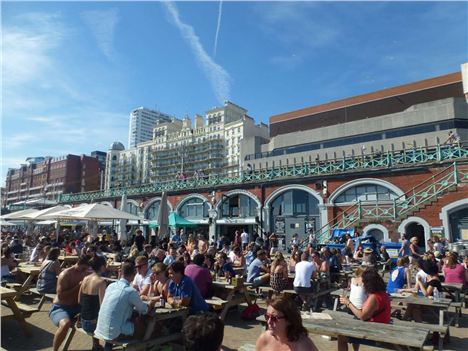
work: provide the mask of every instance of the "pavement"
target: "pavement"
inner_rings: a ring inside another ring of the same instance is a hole
[[[40,312],[37,312],[27,319],[32,331],[32,336],[26,337],[15,320],[9,319],[2,319],[1,328],[1,347],[6,350],[13,351],[47,351],[52,350],[52,345],[53,335],[56,329],[48,317],[48,311],[51,305],[50,303],[45,303]],[[245,321],[240,318],[240,313],[245,307],[241,305],[236,309],[229,312],[225,321],[225,330],[223,342],[223,347],[225,351],[229,351],[238,350],[242,345],[249,344],[255,345],[256,340],[263,330],[262,325],[256,321]],[[463,309],[463,315],[460,321],[460,328],[450,327],[450,342],[444,346],[444,350],[452,351],[464,351],[468,350],[468,309]],[[70,346],[69,351],[80,351],[91,350],[92,342],[90,337],[81,333],[76,333]],[[310,334],[311,337],[319,350],[337,350],[337,345],[336,341],[331,341],[320,336]],[[2,305],[1,312],[2,316],[11,314],[11,311]],[[378,350],[378,348],[363,346],[359,349],[365,351]],[[29,301],[23,301],[26,303],[37,303],[37,300],[29,296]],[[262,309],[263,314],[265,305],[260,302],[259,304]]]

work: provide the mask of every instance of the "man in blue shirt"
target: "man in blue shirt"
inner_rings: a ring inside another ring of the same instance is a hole
[[[177,261],[172,263],[168,269],[170,281],[168,291],[168,303],[175,307],[185,306],[190,308],[190,314],[196,314],[207,311],[209,307],[201,295],[200,291],[190,278],[184,275],[184,266],[183,262]]]
[[[254,287],[257,287],[264,283],[268,282],[270,278],[269,269],[264,263],[266,256],[266,252],[263,250],[257,250],[257,258],[248,266],[247,271],[247,282],[252,283]]]
[[[113,340],[121,335],[130,336],[145,333],[136,328],[132,319],[132,315],[134,311],[140,314],[146,314],[154,308],[156,301],[151,301],[147,304],[141,300],[139,294],[130,284],[133,280],[136,274],[135,266],[133,262],[125,262],[122,266],[122,272],[123,276],[120,280],[109,285],[106,290],[105,295],[100,308],[96,328],[94,333],[95,337],[109,341]],[[106,342],[105,350],[112,350],[112,343]]]

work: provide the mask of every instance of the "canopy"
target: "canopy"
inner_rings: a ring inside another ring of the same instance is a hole
[[[97,203],[94,203],[58,212],[49,215],[45,215],[41,218],[60,219],[85,219],[89,220],[112,219],[120,219],[137,220],[141,220],[141,218],[137,216],[131,214],[114,208],[109,206]]]
[[[188,220],[177,214],[173,212],[169,214],[169,226],[172,227],[186,227],[191,228],[196,227],[199,225],[198,224]],[[157,221],[150,221],[149,224],[150,228],[155,228],[159,227],[159,225]]]
[[[27,220],[31,218],[25,217],[25,216],[32,213],[39,212],[39,210],[35,209],[24,209],[26,210],[22,210],[10,213],[1,217],[4,219],[10,219],[14,220],[15,219],[22,220],[26,219]]]
[[[335,228],[337,229],[333,229],[333,238],[341,237],[344,235],[349,234],[352,238],[354,235],[354,229],[352,228]]]
[[[42,217],[46,215],[51,215],[53,214],[61,211],[70,209],[70,206],[57,205],[52,207],[48,208],[32,213],[27,214],[23,217],[25,217],[29,219],[34,219],[39,220],[45,218],[51,218],[49,217]]]
[[[2,218],[0,218],[0,226],[14,226],[17,224],[10,222],[9,222],[5,220]]]

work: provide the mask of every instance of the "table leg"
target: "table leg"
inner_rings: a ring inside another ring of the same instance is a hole
[[[27,290],[28,290],[30,282],[31,282],[34,277],[32,274],[29,274],[27,278],[24,282],[22,286],[20,288],[17,295],[16,294],[15,300],[19,300],[19,299],[23,292],[24,292]]]
[[[442,326],[443,326],[444,322],[444,311],[445,310],[441,309],[439,311],[439,325]]]
[[[226,315],[228,311],[232,304],[232,302],[235,292],[233,289],[229,294],[227,298],[226,299],[227,302],[224,307],[220,315],[220,319],[224,321]]]
[[[15,318],[19,323],[24,332],[27,336],[30,336],[31,334],[29,327],[25,319],[23,314],[19,309],[15,302],[13,297],[4,298],[4,299],[12,311],[15,317]]]

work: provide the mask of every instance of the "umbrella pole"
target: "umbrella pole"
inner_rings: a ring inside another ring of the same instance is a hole
[[[60,223],[59,219],[57,219],[56,228],[56,241],[58,244],[59,240],[60,224]]]

